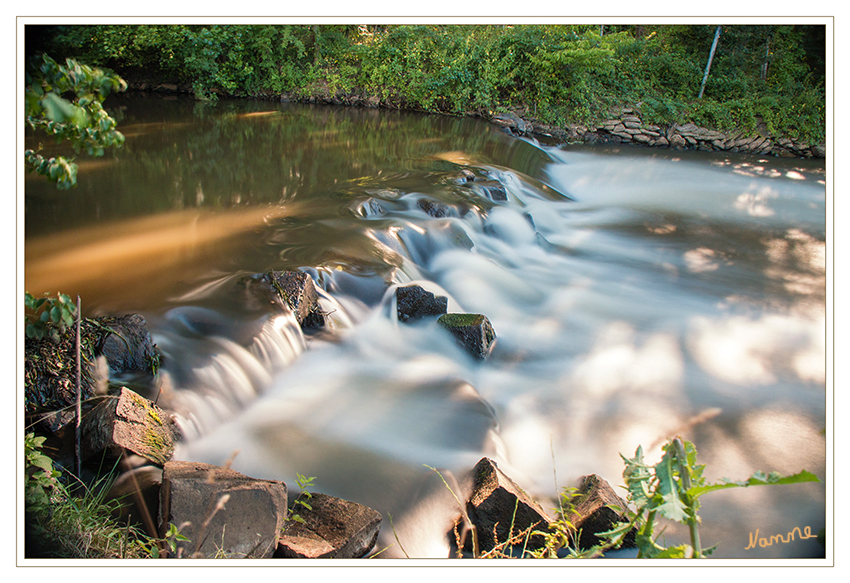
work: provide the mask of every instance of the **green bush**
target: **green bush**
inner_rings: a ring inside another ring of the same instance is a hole
[[[620,26],[562,25],[413,25],[368,26],[334,25],[200,25],[58,26],[46,46],[62,54],[101,66],[187,84],[201,100],[221,95],[244,96],[289,93],[299,98],[337,96],[358,90],[377,97],[387,106],[457,114],[524,107],[540,121],[549,123],[588,122],[603,120],[612,106],[643,103],[642,116],[647,123],[707,123],[721,128],[751,129],[759,115],[771,131],[809,141],[822,141],[825,134],[824,60],[825,36],[821,26],[754,25],[724,26],[702,100],[697,96],[716,27],[712,25]]]

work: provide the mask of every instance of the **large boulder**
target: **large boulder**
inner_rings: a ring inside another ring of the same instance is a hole
[[[526,532],[547,531],[552,520],[540,505],[536,502],[509,477],[500,470],[495,462],[485,457],[480,460],[473,470],[474,487],[466,507],[469,518],[476,529],[480,552],[484,553],[508,542],[511,538]],[[528,550],[535,550],[544,546],[544,536],[534,535],[527,538],[523,536],[520,545],[525,545]],[[466,549],[471,551],[471,537],[466,538]]]
[[[376,543],[382,520],[380,513],[368,507],[321,493],[313,493],[309,500],[309,509],[305,508],[299,509],[299,515],[303,521],[288,521],[274,557],[289,558],[361,558],[371,551]]]
[[[458,344],[464,348],[476,359],[483,360],[490,355],[496,340],[496,335],[491,323],[486,316],[478,314],[448,313],[440,317],[437,321],[453,335]]]
[[[164,465],[160,495],[160,535],[164,537],[170,523],[189,541],[176,540],[176,556],[184,558],[269,558],[274,555],[287,515],[287,488],[283,482],[250,478],[231,469],[200,463],[180,461],[170,461]]]
[[[119,459],[127,452],[134,453],[160,466],[164,464],[172,457],[176,435],[174,424],[169,415],[150,401],[123,386],[116,395],[106,397],[81,419],[81,451],[84,459],[91,459],[105,453],[107,457]]]
[[[431,316],[439,316],[447,313],[448,299],[444,296],[437,296],[418,285],[410,285],[396,288],[396,294],[397,314],[400,321],[405,322]]]

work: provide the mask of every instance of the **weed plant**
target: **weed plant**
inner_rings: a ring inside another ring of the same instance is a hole
[[[25,502],[26,556],[98,559],[149,558],[153,541],[134,526],[123,526],[114,520],[113,513],[121,503],[117,500],[107,501],[106,496],[114,476],[111,472],[91,486],[87,485],[68,472],[61,472],[41,450],[45,439],[30,433],[25,436]]]

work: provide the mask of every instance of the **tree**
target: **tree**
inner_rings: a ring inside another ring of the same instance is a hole
[[[61,65],[45,54],[33,58],[26,72],[25,106],[27,127],[36,132],[44,133],[54,138],[56,144],[68,140],[76,152],[84,151],[90,155],[102,156],[105,148],[112,146],[121,147],[125,137],[115,129],[117,123],[103,110],[102,103],[112,91],[124,91],[128,85],[119,76],[67,59],[65,65]],[[37,150],[29,149],[25,150],[25,162],[27,169],[45,176],[61,189],[67,189],[76,185],[77,167],[72,160],[61,156],[49,157],[42,155],[43,145],[39,144]]]

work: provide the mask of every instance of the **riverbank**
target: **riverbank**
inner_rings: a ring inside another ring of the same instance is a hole
[[[601,143],[608,144],[626,144],[646,147],[683,150],[716,151],[795,158],[825,158],[826,144],[816,144],[771,133],[763,120],[758,118],[756,128],[751,131],[743,130],[723,131],[690,123],[653,124],[645,121],[640,104],[611,109],[607,118],[596,124],[569,123],[561,125],[546,123],[538,119],[525,107],[518,107],[506,112],[469,109],[462,116],[480,118],[503,128],[513,135],[530,137],[551,144]],[[338,106],[390,109],[408,109],[406,101],[398,99],[383,99],[379,96],[362,91],[330,94],[325,85],[308,95],[262,93],[252,98],[262,100]],[[193,92],[190,85],[137,80],[128,82],[128,91],[191,96]],[[451,115],[444,112],[411,108],[415,111],[440,115]],[[236,98],[236,95],[221,95],[222,98]]]

